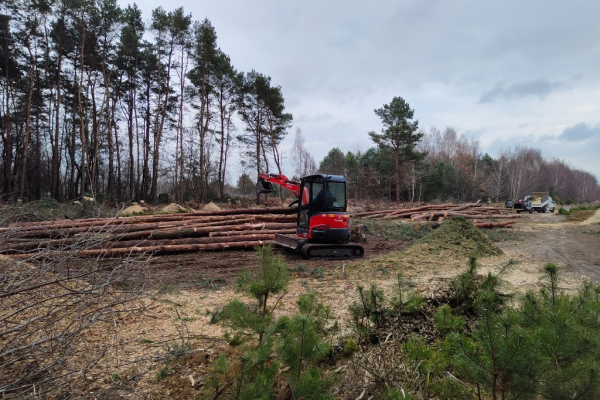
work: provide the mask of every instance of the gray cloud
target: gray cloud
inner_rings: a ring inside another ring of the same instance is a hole
[[[301,126],[306,141],[327,144],[310,147],[315,159],[319,162],[334,145],[345,151],[373,146],[366,132],[381,130],[381,120],[372,112],[396,96],[402,96],[414,109],[421,126],[452,126],[469,137],[481,136],[482,142],[491,143],[485,150],[491,154],[518,144],[539,146],[547,156],[564,158],[579,167],[591,170],[600,178],[600,167],[596,152],[600,149],[599,114],[600,94],[600,25],[597,21],[600,10],[600,2],[585,0],[539,2],[505,0],[500,8],[496,3],[470,0],[456,2],[415,0],[366,2],[355,0],[324,2],[320,0],[203,2],[184,0],[177,2],[198,21],[207,16],[218,31],[218,44],[240,72],[255,69],[271,77],[273,85],[282,86],[287,112],[294,114],[294,125]],[[150,18],[152,9],[158,6],[170,7],[160,0],[145,0],[139,3],[145,19]],[[284,143],[292,148],[294,129]],[[587,125],[574,125],[578,121],[586,121]],[[117,0],[124,7],[129,1]],[[516,101],[520,99],[545,101]]]
[[[552,93],[564,90],[571,88],[574,81],[581,77],[577,75],[569,80],[551,82],[546,79],[540,79],[518,83],[508,86],[507,86],[505,81],[498,82],[494,88],[481,96],[479,103],[492,103],[499,99],[510,99],[528,97],[536,97],[543,99]]]
[[[585,140],[593,137],[600,138],[600,123],[594,127],[592,127],[585,123],[581,122],[571,127],[566,128],[563,132],[559,137],[559,139],[571,142],[577,142]]]
[[[303,113],[293,117],[296,125],[299,124],[312,122],[321,123],[328,121],[331,121],[335,116],[330,113],[323,113],[307,114]]]

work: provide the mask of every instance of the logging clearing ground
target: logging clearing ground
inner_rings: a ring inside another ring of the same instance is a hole
[[[600,210],[569,216],[554,214],[522,214],[513,228],[488,231],[457,225],[454,230],[440,228],[432,231],[424,224],[411,225],[398,222],[379,223],[365,220],[369,227],[364,259],[349,261],[304,260],[300,255],[284,253],[293,278],[276,311],[277,315],[291,314],[296,310],[295,301],[302,294],[312,290],[319,292],[321,301],[332,308],[342,327],[341,337],[350,335],[348,306],[357,299],[357,287],[375,283],[391,296],[395,291],[398,270],[402,272],[408,289],[430,299],[448,288],[449,281],[466,267],[468,253],[474,249],[489,255],[478,258],[481,273],[498,272],[512,260],[514,264],[503,273],[507,292],[521,292],[538,288],[544,277],[541,267],[550,262],[561,266],[559,286],[566,291],[574,291],[585,279],[600,285]],[[113,326],[94,332],[95,341],[112,346],[110,356],[104,359],[87,375],[86,380],[67,390],[86,398],[192,398],[198,396],[219,353],[231,354],[234,350],[223,339],[226,330],[221,323],[213,323],[218,312],[226,303],[239,295],[235,290],[236,277],[243,270],[256,271],[255,253],[251,251],[227,251],[153,256],[142,278],[148,295],[140,300],[143,304],[139,313],[115,319]],[[176,359],[168,356],[184,350],[193,353]]]
[[[600,226],[597,221],[591,225],[556,214],[535,214],[522,214],[514,228],[483,232],[493,238],[493,243],[476,238],[472,245],[455,237],[442,238],[441,243],[427,243],[422,240],[411,246],[415,239],[393,239],[382,233],[389,229],[389,225],[376,227],[382,231],[370,230],[365,248],[366,259],[343,261],[304,260],[300,255],[285,255],[294,278],[275,312],[280,315],[294,313],[297,296],[312,290],[318,291],[322,302],[331,307],[343,326],[341,336],[350,334],[348,305],[357,300],[357,287],[375,283],[390,295],[394,294],[398,269],[402,271],[408,289],[419,293],[426,298],[432,298],[447,287],[450,280],[465,269],[468,252],[475,246],[480,246],[490,254],[496,253],[496,245],[503,253],[479,258],[480,273],[498,272],[512,260],[515,264],[503,273],[506,292],[520,292],[539,288],[544,276],[542,269],[545,264],[551,262],[561,267],[560,286],[564,291],[575,291],[585,279],[600,285]],[[257,270],[253,252],[231,251],[182,254],[155,257],[149,265],[147,287],[156,294],[150,299],[147,316],[129,325],[120,334],[129,337],[129,343],[138,343],[138,352],[158,355],[179,340],[191,340],[194,349],[208,348],[200,358],[192,357],[170,373],[165,381],[158,381],[154,375],[147,373],[137,377],[136,388],[156,396],[193,393],[193,383],[203,380],[218,352],[228,352],[228,347],[222,339],[225,330],[221,324],[210,323],[214,316],[228,301],[240,295],[235,292],[235,277],[243,270]],[[124,376],[135,376],[141,369],[120,373]],[[421,225],[411,226],[415,230],[425,229]],[[596,211],[595,218],[600,217],[600,211]]]

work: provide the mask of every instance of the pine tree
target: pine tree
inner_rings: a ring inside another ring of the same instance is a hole
[[[286,134],[292,122],[292,114],[285,113],[284,98],[280,87],[271,87],[271,78],[253,70],[244,76],[241,93],[238,99],[238,110],[242,120],[246,126],[246,134],[238,137],[241,142],[253,148],[247,152],[252,155],[255,161],[257,174],[261,172],[269,172],[267,149],[271,148],[273,152],[273,158],[278,169],[281,174],[280,156],[277,147]],[[256,201],[258,205],[261,196],[257,194]]]
[[[558,268],[553,264],[547,264],[544,269],[548,278],[548,284],[537,294],[530,292],[523,299],[520,324],[535,338],[535,354],[539,357],[537,361],[541,372],[537,380],[539,386],[538,393],[545,398],[558,399],[586,398],[591,399],[600,397],[600,334],[600,317],[599,287],[585,283],[576,295],[571,296],[558,291]]]
[[[283,317],[275,321],[273,311],[279,300],[270,305],[269,299],[275,295],[285,291],[289,280],[289,275],[285,261],[281,255],[274,256],[272,246],[257,247],[257,256],[259,263],[258,273],[253,277],[247,272],[242,274],[238,280],[238,289],[243,293],[255,299],[255,304],[246,304],[238,300],[231,301],[224,310],[224,317],[236,331],[239,339],[244,336],[247,341],[240,360],[235,367],[220,357],[215,364],[214,375],[211,381],[216,393],[214,397],[228,396],[232,399],[270,399],[276,396],[276,380],[287,382],[283,390],[291,394],[293,399],[319,399],[328,400],[333,398],[328,391],[333,381],[322,377],[322,372],[315,366],[331,349],[324,339],[326,335],[337,328],[337,323],[331,323],[331,309],[319,303],[314,292],[301,296],[298,302],[299,313],[290,317]],[[280,362],[287,367],[284,371],[280,367]],[[275,352],[279,358],[274,357]]]
[[[249,271],[245,271],[238,277],[237,290],[256,299],[255,305],[246,305],[236,299],[227,305],[227,314],[235,328],[248,329],[258,334],[258,345],[262,343],[268,328],[272,325],[273,319],[272,312],[276,305],[269,305],[269,298],[286,290],[289,279],[287,265],[282,255],[274,255],[272,246],[256,247],[259,267],[257,275],[253,277]]]
[[[389,104],[384,104],[382,108],[374,110],[381,119],[384,127],[381,134],[378,134],[373,131],[368,134],[377,145],[393,148],[395,159],[396,200],[400,202],[400,164],[401,158],[406,157],[411,158],[414,152],[414,147],[423,136],[423,133],[417,133],[418,127],[418,120],[411,121],[414,115],[414,110],[410,109],[409,105],[402,97],[394,97]]]

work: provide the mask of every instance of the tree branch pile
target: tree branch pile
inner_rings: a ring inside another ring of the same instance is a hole
[[[415,207],[375,211],[351,214],[355,218],[367,218],[377,220],[392,220],[403,219],[416,222],[423,221],[433,221],[442,222],[451,217],[461,217],[472,220],[479,228],[511,227],[516,221],[509,221],[497,222],[496,219],[510,219],[522,216],[513,214],[509,215],[503,213],[505,209],[494,206],[484,206],[478,202],[474,203],[456,204],[450,203],[435,205],[427,205]]]
[[[48,256],[42,257],[38,254],[33,265],[0,255],[0,398],[44,397],[49,393],[70,392],[69,385],[77,381],[84,381],[96,364],[108,354],[115,356],[113,344],[98,341],[98,333],[111,330],[116,321],[123,315],[138,315],[141,305],[138,301],[144,274],[147,269],[148,257],[133,257],[116,260],[83,259],[70,253],[57,254],[51,250],[45,250]]]
[[[296,208],[259,208],[196,212],[190,213],[152,215],[127,217],[45,221],[37,223],[19,223],[0,230],[4,240],[0,247],[0,253],[13,258],[27,258],[43,250],[57,250],[68,251],[80,256],[91,257],[124,255],[146,253],[168,253],[252,248],[273,241],[275,233],[290,234],[295,233]]]

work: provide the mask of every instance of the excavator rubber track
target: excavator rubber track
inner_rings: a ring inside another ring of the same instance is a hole
[[[308,259],[345,259],[360,258],[364,256],[364,249],[362,246],[355,244],[327,244],[309,243],[305,240],[301,240],[297,238],[279,234],[276,234],[274,242],[277,245],[295,251],[301,252],[304,257]]]
[[[345,259],[362,258],[364,255],[364,249],[362,246],[353,244],[307,244],[301,247],[301,251],[304,257],[308,259],[313,259],[317,258],[324,259]]]

